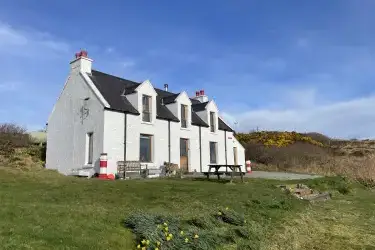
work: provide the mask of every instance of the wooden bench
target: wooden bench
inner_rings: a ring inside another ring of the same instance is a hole
[[[118,175],[120,179],[135,178],[141,178],[142,176],[142,172],[141,163],[138,161],[126,161],[124,165],[124,161],[118,161],[117,164],[117,169]]]

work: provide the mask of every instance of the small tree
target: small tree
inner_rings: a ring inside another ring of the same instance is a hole
[[[2,123],[4,124],[0,124],[0,134],[5,134],[22,135],[26,133],[26,129],[24,127],[11,123]]]
[[[29,136],[26,132],[26,129],[18,125],[11,123],[2,123],[4,124],[0,124],[0,155],[2,155],[6,157],[10,157],[14,152],[16,148],[29,146],[30,144],[30,140]]]

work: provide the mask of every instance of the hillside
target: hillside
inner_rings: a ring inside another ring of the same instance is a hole
[[[246,159],[252,160],[254,168],[262,170],[285,171],[322,174],[327,175],[335,175],[339,174],[354,178],[366,183],[373,185],[375,181],[375,140],[342,140],[332,139],[324,135],[317,133],[307,133],[268,131],[259,131],[261,132],[243,133],[237,134],[237,138],[246,147]]]

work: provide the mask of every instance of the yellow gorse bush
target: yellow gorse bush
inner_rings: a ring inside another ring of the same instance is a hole
[[[271,146],[282,147],[287,146],[293,144],[297,142],[303,142],[311,144],[318,146],[325,147],[322,143],[315,140],[308,136],[303,135],[303,134],[295,132],[288,132],[266,131],[260,131],[262,132],[242,133],[236,134],[236,138],[242,143],[260,143],[266,146]]]

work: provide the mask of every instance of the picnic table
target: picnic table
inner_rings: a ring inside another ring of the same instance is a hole
[[[209,179],[209,175],[217,175],[218,179],[220,179],[220,175],[231,173],[231,181],[233,180],[233,176],[238,174],[238,172],[241,177],[241,181],[243,182],[243,179],[244,173],[242,172],[241,165],[225,164],[208,164],[209,168],[208,172],[203,172],[203,174],[207,176],[207,179]],[[221,168],[224,167],[226,168],[226,171],[219,171],[220,167]],[[213,169],[216,171],[212,172],[211,173],[211,169]],[[232,171],[230,172],[227,171],[228,168]],[[235,171],[238,170],[239,170],[239,172]]]

